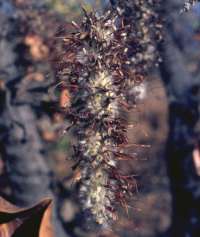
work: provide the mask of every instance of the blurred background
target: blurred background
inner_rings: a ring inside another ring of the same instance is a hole
[[[110,230],[98,231],[82,224],[82,218],[75,185],[73,185],[73,173],[71,168],[74,162],[70,158],[74,138],[68,134],[63,134],[62,131],[68,126],[68,122],[59,110],[59,92],[56,87],[58,79],[55,72],[56,57],[62,53],[62,40],[58,38],[60,33],[64,34],[71,31],[69,22],[73,21],[80,22],[82,15],[81,5],[89,11],[97,11],[101,12],[110,5],[108,0],[39,0],[0,0],[0,115],[0,195],[19,206],[29,206],[46,196],[51,196],[54,200],[54,222],[56,230],[56,236],[61,237],[67,236],[80,237],[106,236],[113,237],[153,237],[164,236],[171,224],[171,194],[165,158],[169,127],[168,122],[168,106],[171,102],[165,81],[161,78],[162,73],[158,69],[152,70],[147,81],[139,88],[138,105],[129,115],[129,120],[135,124],[134,128],[129,130],[128,135],[130,140],[135,143],[151,144],[151,148],[140,148],[129,151],[137,155],[137,159],[130,162],[123,163],[123,170],[137,175],[138,191],[131,203],[132,209],[127,217],[125,210],[120,210],[119,219]],[[176,18],[176,42],[189,71],[193,76],[198,77],[200,57],[199,12],[198,5],[190,13],[186,13]],[[168,59],[168,66],[172,62]]]

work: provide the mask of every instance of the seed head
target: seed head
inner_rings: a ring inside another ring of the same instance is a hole
[[[70,96],[70,107],[66,112],[67,117],[71,120],[72,125],[72,129],[77,138],[77,143],[73,150],[75,150],[74,157],[76,164],[74,170],[77,166],[79,171],[80,193],[80,197],[82,204],[84,210],[90,213],[95,221],[102,225],[108,225],[112,220],[117,218],[116,209],[117,205],[120,205],[127,209],[127,199],[131,197],[136,189],[136,182],[133,176],[127,176],[120,173],[118,165],[118,160],[128,160],[132,159],[131,155],[127,154],[124,148],[129,142],[126,135],[127,129],[126,113],[132,108],[129,100],[131,87],[137,86],[144,80],[149,69],[158,62],[159,56],[156,50],[156,41],[161,39],[161,29],[160,20],[155,9],[159,6],[159,0],[131,1],[119,1],[118,6],[109,10],[102,16],[91,13],[87,14],[84,10],[85,15],[81,25],[74,23],[76,32],[67,36],[64,40],[65,50],[63,59],[60,64],[59,75],[68,85]],[[128,9],[132,9],[134,14],[128,14]]]

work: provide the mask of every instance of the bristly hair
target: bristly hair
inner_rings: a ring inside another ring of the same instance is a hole
[[[126,211],[128,208],[127,201],[134,193],[137,189],[137,185],[133,175],[123,175],[118,166],[118,160],[130,160],[134,158],[126,152],[126,147],[130,145],[126,134],[128,125],[124,115],[133,107],[130,92],[133,87],[143,82],[149,69],[159,63],[159,56],[156,49],[156,42],[161,40],[161,33],[162,25],[157,10],[160,5],[160,0],[146,0],[134,1],[120,0],[117,5],[100,16],[94,13],[88,13],[84,10],[85,15],[82,24],[79,25],[74,22],[75,32],[69,35],[64,38],[65,51],[59,65],[60,67],[58,72],[60,80],[64,81],[69,91],[71,100],[70,107],[66,109],[66,116],[73,123],[71,127],[76,135],[78,141],[74,149],[74,156],[75,164],[73,169],[79,169],[80,196],[83,208],[88,214],[88,211],[96,222],[105,226],[117,219],[116,207],[119,203]],[[128,11],[132,11],[131,15]]]

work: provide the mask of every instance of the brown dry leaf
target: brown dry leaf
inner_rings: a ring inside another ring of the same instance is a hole
[[[49,54],[49,50],[47,46],[46,46],[41,38],[42,37],[40,37],[36,35],[27,35],[24,40],[24,42],[30,49],[30,53],[31,55],[34,60],[41,60],[47,58],[48,54]]]
[[[52,205],[50,202],[49,206],[50,204],[49,208],[46,208],[44,212],[43,217],[41,221],[40,229],[39,233],[39,237],[54,237],[53,231],[52,224],[50,220],[51,220],[52,210]]]
[[[63,89],[61,92],[60,97],[59,104],[61,108],[66,108],[70,107],[71,103],[71,97],[69,92],[68,89]]]
[[[0,236],[3,237],[54,237],[52,224],[51,223],[51,199],[45,199],[31,208],[20,208],[8,202],[0,196]]]

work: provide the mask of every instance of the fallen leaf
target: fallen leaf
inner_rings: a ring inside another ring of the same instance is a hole
[[[3,237],[54,237],[52,224],[51,221],[51,203],[52,203],[51,199],[45,199],[32,207],[28,208],[20,208],[10,203],[1,197],[0,198],[0,236]]]

